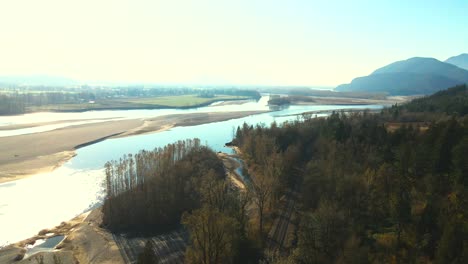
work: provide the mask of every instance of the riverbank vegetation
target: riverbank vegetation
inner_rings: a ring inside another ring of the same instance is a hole
[[[317,105],[373,105],[371,104],[380,105],[387,105],[400,104],[408,101],[419,96],[394,96],[378,95],[354,94],[349,95],[338,92],[334,92],[328,91],[333,94],[333,96],[328,94],[318,95],[298,95],[294,94],[282,95],[271,95],[267,104],[272,105],[280,106],[293,104],[295,105],[299,105],[303,104],[308,105],[312,104]]]
[[[262,177],[268,177],[273,184],[269,188],[280,194],[290,188],[300,190],[300,206],[296,207],[301,219],[295,238],[297,242],[290,250],[289,257],[276,259],[278,263],[423,263],[466,263],[468,254],[468,215],[468,173],[466,153],[468,149],[468,118],[464,111],[468,96],[466,86],[459,86],[437,94],[416,100],[408,104],[385,109],[380,114],[358,113],[334,113],[326,119],[311,119],[306,117],[303,121],[285,123],[280,127],[273,123],[270,127],[245,125],[237,130],[234,143],[240,147],[248,164]],[[283,170],[272,177],[267,171],[272,169],[272,164],[283,164]],[[396,129],[388,130],[388,122],[400,124]],[[280,195],[270,195],[274,205]],[[296,182],[301,182],[299,189]]]
[[[49,111],[67,112],[76,111],[99,110],[136,109],[182,108],[205,106],[217,101],[252,99],[259,100],[260,94],[256,91],[231,88],[216,88],[211,89],[191,88],[155,88],[133,87],[96,88],[85,86],[84,87],[63,89],[58,90],[54,88],[15,88],[0,90],[0,115],[6,115],[21,114],[30,112]]]
[[[373,92],[355,91],[347,92],[335,91],[332,87],[328,87],[323,89],[315,89],[312,87],[258,87],[258,90],[263,93],[280,94],[285,96],[294,97],[298,99],[302,97],[334,97],[349,98],[372,99],[385,99],[389,93],[381,92]]]
[[[198,139],[181,141],[150,151],[142,151],[135,155],[127,155],[119,160],[105,163],[107,195],[103,208],[105,226],[114,231],[141,231],[148,232],[169,230],[180,223],[182,212],[200,207],[200,185],[205,174],[215,178],[224,179],[224,169],[222,163],[212,151],[206,147],[201,145]]]
[[[142,151],[135,155],[127,155],[117,161],[108,162],[105,166],[107,197],[103,206],[103,226],[116,233],[124,232],[136,235],[152,235],[184,227],[190,232],[190,245],[187,249],[185,259],[188,263],[237,263],[252,259],[256,260],[259,255],[253,238],[249,237],[249,219],[247,213],[247,207],[250,201],[249,194],[230,187],[225,178],[225,172],[222,162],[212,150],[200,144],[198,139],[181,141],[150,151]],[[147,248],[141,253],[140,263],[148,263],[153,259],[152,251]]]

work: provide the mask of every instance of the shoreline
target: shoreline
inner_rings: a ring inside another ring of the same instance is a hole
[[[284,98],[291,98],[290,103],[285,103],[277,105],[279,106],[284,104],[295,105],[334,105],[338,106],[347,105],[370,105],[374,104],[387,105],[399,104],[404,103],[419,96],[389,96],[384,99],[359,98],[337,97],[331,97],[309,96],[288,96]],[[276,105],[278,104],[271,104]]]
[[[377,113],[381,111],[383,109],[378,109],[360,108],[343,108],[343,109],[323,110],[317,110],[304,112],[299,114],[295,114],[281,115],[281,117],[298,116],[306,115],[323,114],[332,114],[330,113],[335,112],[339,113],[341,112],[350,113],[354,113],[359,112],[368,111],[371,113]]]
[[[102,219],[102,214],[100,207],[95,209],[85,212],[69,220],[64,221],[55,227],[42,229],[37,234],[25,239],[10,244],[0,248],[0,263],[30,263],[35,260],[37,261],[36,257],[42,256],[45,263],[55,263],[54,259],[60,259],[61,263],[125,263],[112,233],[106,229],[101,227]],[[27,249],[33,245],[38,241],[55,237],[64,235],[64,239],[51,250],[43,250],[31,255],[26,255]]]
[[[82,213],[68,220],[64,220],[58,225],[54,227],[46,227],[30,237],[11,243],[0,248],[0,263],[28,263],[38,257],[43,257],[45,261],[53,261],[55,257],[60,259],[63,263],[87,263],[92,259],[94,263],[125,263],[125,259],[114,233],[102,226],[102,207],[98,207]],[[226,169],[227,176],[226,180],[232,188],[238,189],[244,193],[246,190],[246,186],[241,177],[237,174],[236,170],[240,164],[235,160],[231,158],[235,155],[219,152],[217,154],[222,161]],[[32,254],[28,254],[28,249],[35,245],[37,241],[46,240],[57,236],[64,236],[64,239],[54,247],[54,250],[42,250]]]
[[[39,173],[45,173],[50,172],[59,167],[76,155],[75,150],[111,138],[123,137],[153,133],[164,131],[179,126],[192,126],[215,122],[219,122],[267,112],[268,111],[242,111],[238,112],[217,112],[167,115],[153,118],[109,121],[67,127],[45,132],[22,135],[0,138],[0,184],[6,183],[26,178]]]

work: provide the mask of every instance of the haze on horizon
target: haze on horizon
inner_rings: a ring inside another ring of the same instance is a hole
[[[468,35],[467,1],[461,0],[447,1],[427,0],[403,1],[315,1],[301,0],[283,1],[261,0],[216,1],[202,0],[197,1],[109,0],[93,1],[33,0],[0,1],[0,76],[11,75],[35,75],[40,74],[66,77],[85,81],[227,84],[270,85],[310,85],[333,86],[351,81],[354,77],[368,74],[377,68],[394,61],[416,56],[433,57],[442,60],[467,51]]]

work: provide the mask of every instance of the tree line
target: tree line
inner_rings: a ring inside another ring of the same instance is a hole
[[[25,105],[24,100],[23,100],[17,96],[6,95],[0,94],[0,115],[9,115],[20,114],[25,112]]]
[[[24,114],[33,108],[42,106],[64,104],[78,104],[87,103],[91,101],[97,101],[127,98],[139,98],[163,96],[170,96],[196,94],[202,97],[212,98],[216,95],[220,95],[247,96],[258,100],[261,96],[257,91],[231,88],[204,89],[196,88],[154,88],[134,87],[96,88],[84,86],[81,88],[69,88],[65,89],[49,88],[35,88],[11,89],[0,92],[0,115]]]
[[[288,257],[276,259],[277,263],[415,263],[423,262],[446,263],[466,263],[468,259],[468,219],[467,215],[468,201],[468,117],[458,110],[448,111],[442,105],[450,105],[450,109],[463,109],[466,105],[466,87],[457,87],[430,97],[422,98],[405,105],[384,109],[380,114],[335,112],[327,118],[312,119],[306,116],[302,121],[287,122],[279,126],[274,123],[269,127],[260,125],[252,126],[245,124],[237,130],[234,142],[240,148],[247,163],[261,177],[267,177],[271,183],[270,189],[280,194],[288,188],[294,188],[294,182],[301,182],[299,206],[300,224],[295,237],[296,243]],[[390,131],[387,126],[387,122],[399,122],[399,128]],[[268,173],[273,164],[282,164],[275,174]],[[272,191],[269,204],[274,204],[278,196]],[[408,114],[419,122],[403,122]]]
[[[142,151],[134,155],[126,155],[117,161],[107,162],[105,166],[107,195],[103,207],[103,224],[112,231],[119,232],[123,231],[152,233],[170,230],[180,224],[180,218],[183,212],[200,207],[200,197],[199,190],[202,178],[206,173],[221,179],[225,178],[223,165],[214,152],[207,147],[201,145],[198,139],[190,140],[180,141],[152,151]]]
[[[102,209],[103,215],[103,226],[114,232],[126,232],[142,235],[149,235],[173,230],[182,226],[190,232],[190,243],[185,255],[185,263],[243,263],[248,260],[257,260],[259,256],[258,248],[250,234],[250,226],[247,212],[251,194],[234,189],[225,179],[225,173],[223,163],[212,150],[200,144],[198,139],[180,141],[152,151],[142,151],[134,155],[125,155],[121,159],[107,162],[105,166],[107,196]],[[150,240],[138,258],[138,263],[157,263]]]
[[[438,92],[432,95],[421,98],[415,99],[409,104],[403,105],[401,109],[411,112],[429,112],[433,113],[436,112],[462,116],[468,114],[468,93],[467,86],[468,85],[464,84],[444,90]]]

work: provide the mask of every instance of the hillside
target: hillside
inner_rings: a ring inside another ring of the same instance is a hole
[[[395,62],[376,70],[369,76],[355,78],[350,84],[339,85],[335,90],[340,91],[380,92],[386,92],[391,95],[431,94],[445,88],[468,82],[468,71],[457,67],[451,64],[442,62],[432,58],[423,58],[415,57],[407,60]]]
[[[449,89],[440,91],[432,95],[412,100],[412,101],[408,103],[401,106],[404,109],[410,112],[434,112],[445,113],[451,115],[458,115],[463,116],[468,114],[468,94],[467,85],[461,85]]]
[[[444,62],[452,64],[460,68],[462,68],[466,70],[468,70],[468,54],[466,53],[462,54],[459,54],[461,55],[451,57]]]
[[[455,80],[468,82],[468,71],[459,68],[451,64],[442,62],[436,59],[432,58],[427,58],[415,57],[406,60],[400,61],[395,62],[374,71],[371,75],[386,73],[408,73],[425,74],[438,75],[446,77]]]
[[[425,94],[429,94],[444,88],[450,87],[458,84],[461,82],[442,76],[438,75],[411,73],[406,73],[403,72],[399,73],[386,73],[369,75],[369,76],[355,78],[351,83],[338,86],[335,90],[345,92],[385,92],[391,95],[404,95]]]

